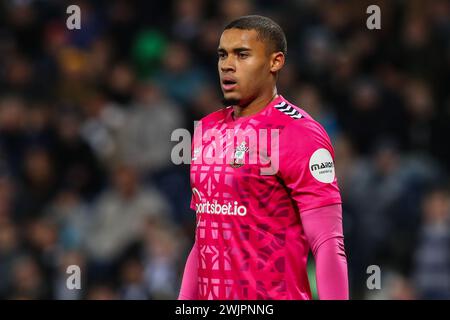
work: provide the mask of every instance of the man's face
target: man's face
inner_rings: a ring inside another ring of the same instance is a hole
[[[225,102],[228,105],[237,104],[242,106],[247,104],[260,95],[263,90],[271,89],[273,78],[270,67],[271,57],[266,47],[265,43],[257,39],[257,30],[228,29],[222,33],[218,50],[218,68],[221,86]]]

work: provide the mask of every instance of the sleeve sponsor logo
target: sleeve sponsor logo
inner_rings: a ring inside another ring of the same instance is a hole
[[[332,183],[335,178],[335,168],[333,160],[331,155],[329,151],[324,148],[320,148],[313,153],[309,161],[309,168],[312,175],[315,179],[323,183]]]

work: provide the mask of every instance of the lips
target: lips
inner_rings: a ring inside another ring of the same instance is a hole
[[[234,89],[237,85],[237,81],[234,77],[228,76],[224,76],[221,81],[222,87],[224,91],[230,91]]]

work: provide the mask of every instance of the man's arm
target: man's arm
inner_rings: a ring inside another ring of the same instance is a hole
[[[334,159],[334,151],[330,140],[324,128],[317,122],[305,118],[294,121],[283,129],[280,135],[279,160],[279,175],[287,187],[291,197],[297,204],[305,234],[314,255],[316,266],[316,280],[320,299],[349,299],[346,255],[344,249],[343,238],[341,197],[335,172]]]
[[[305,211],[301,213],[301,218],[305,233],[309,243],[315,259],[316,271],[316,277],[319,299],[324,300],[349,300],[349,295],[347,265],[347,261],[344,246],[344,241],[342,223],[342,205],[336,204]]]
[[[194,300],[198,299],[198,248],[195,242],[188,257],[185,267],[181,286],[178,298],[178,300]]]

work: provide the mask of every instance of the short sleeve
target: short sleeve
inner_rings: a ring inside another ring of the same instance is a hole
[[[293,122],[283,129],[279,138],[279,176],[283,181],[287,188],[292,198],[297,204],[300,212],[324,206],[342,203],[339,189],[335,172],[335,167],[334,152],[329,138],[326,132],[321,125],[313,120],[303,118]]]

